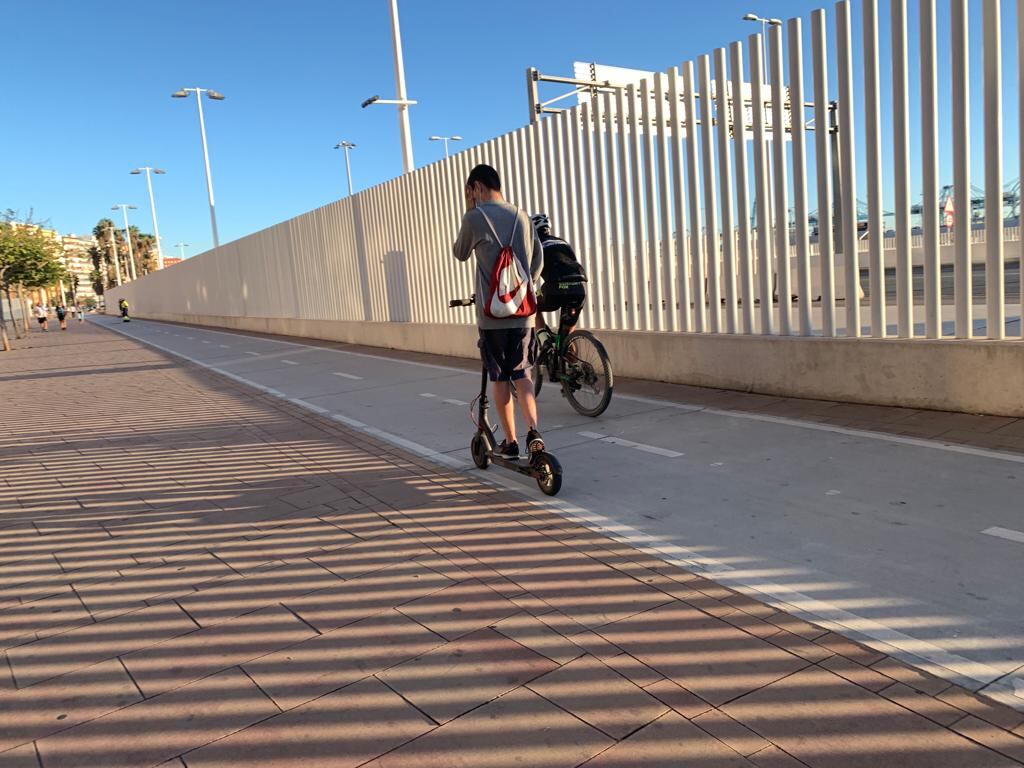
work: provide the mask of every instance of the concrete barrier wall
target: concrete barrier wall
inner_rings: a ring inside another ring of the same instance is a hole
[[[1024,346],[1017,342],[984,341],[815,338],[602,331],[598,334],[609,352],[616,375],[708,387],[792,397],[1024,417]],[[469,358],[476,358],[476,329],[472,325],[344,321],[317,319],[260,317],[142,311],[141,317],[237,330],[286,335]]]

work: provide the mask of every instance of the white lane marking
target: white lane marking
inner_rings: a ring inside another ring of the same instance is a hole
[[[333,372],[333,375],[353,380],[362,380],[363,377],[343,372]]]
[[[640,443],[623,438],[611,436],[607,436],[600,433],[585,431],[580,431],[578,435],[591,439],[662,456],[669,458],[677,458],[685,455],[684,453],[646,444]]]
[[[201,340],[201,343],[205,344],[209,344],[212,343],[208,340]]]
[[[253,356],[260,356],[261,353],[252,351],[245,351],[245,354]]]
[[[452,398],[448,398],[441,401],[447,404],[461,406],[465,406],[469,405],[469,402],[456,399]]]
[[[281,362],[285,364],[292,365],[297,365],[299,364],[295,361],[290,360],[286,359],[282,359]]]
[[[688,412],[701,412],[712,415],[753,420],[818,431],[827,432],[912,446],[1024,464],[1024,456],[958,444],[938,442],[931,440],[851,428],[755,413],[709,408],[703,406],[626,394],[617,391],[614,398],[664,408],[668,408]],[[444,365],[423,363],[396,358],[279,340],[261,339],[261,337],[204,327],[204,332],[265,341],[271,343],[312,350],[329,351],[339,354],[404,365],[440,370],[458,374],[479,376],[479,370],[473,371]]]
[[[420,396],[426,398],[434,398],[438,397],[435,394],[431,393],[420,393]]]
[[[831,489],[827,491],[825,495],[830,496],[834,496],[841,495],[841,490]]]
[[[1019,543],[1024,543],[1024,532],[995,526],[981,531],[981,533]]]
[[[222,348],[226,349],[230,348],[229,345],[224,344],[220,344],[219,347]]]

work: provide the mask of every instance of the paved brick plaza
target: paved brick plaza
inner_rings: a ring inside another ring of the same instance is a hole
[[[0,768],[211,766],[561,768],[758,766],[976,768],[1024,765],[1024,716],[567,521],[540,505],[441,469],[351,430],[89,324],[62,333],[39,334],[0,360],[0,742]]]

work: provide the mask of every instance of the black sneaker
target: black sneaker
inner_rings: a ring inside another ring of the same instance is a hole
[[[545,451],[545,446],[544,441],[540,433],[535,429],[529,429],[527,436],[527,445],[528,451],[531,455]]]
[[[500,456],[507,458],[519,458],[519,448],[517,440],[510,443],[504,439],[495,452]]]

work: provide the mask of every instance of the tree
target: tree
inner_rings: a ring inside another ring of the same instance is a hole
[[[67,278],[68,274],[62,259],[63,251],[61,243],[40,225],[32,222],[30,217],[24,222],[16,222],[14,212],[8,210],[0,219],[0,287],[11,305],[10,290],[12,286],[31,289],[45,287]],[[3,330],[4,351],[9,351],[9,344],[6,339],[6,321],[0,303],[0,326]]]
[[[119,258],[123,279],[127,279],[130,273],[128,269],[128,246],[123,229],[118,228],[110,218],[102,218],[92,230],[98,244],[89,250],[97,274],[94,278],[94,289],[97,294],[102,294],[105,287],[114,283],[116,278],[115,258]],[[131,243],[137,275],[143,275],[154,270],[156,266],[156,244],[154,236],[140,232],[136,226],[129,226]],[[111,235],[115,245],[111,248]]]

